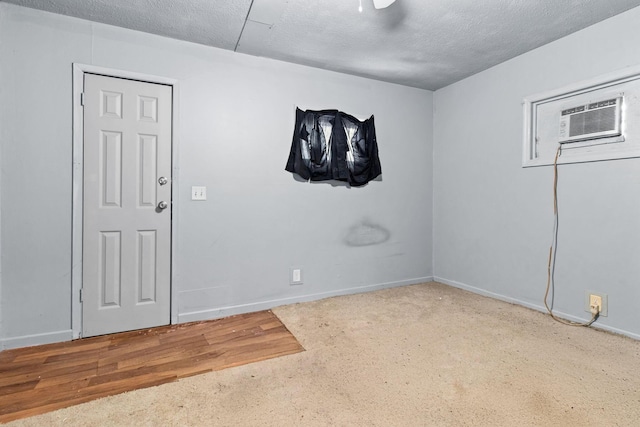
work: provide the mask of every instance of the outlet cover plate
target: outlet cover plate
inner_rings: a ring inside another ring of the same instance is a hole
[[[290,267],[289,272],[290,285],[299,285],[303,284],[303,269],[300,267]]]
[[[585,293],[585,300],[584,305],[585,311],[590,313],[590,295],[596,295],[601,297],[602,301],[602,305],[601,310],[599,316],[604,317],[608,317],[608,298],[607,294],[599,293],[601,292],[590,291],[586,290]]]

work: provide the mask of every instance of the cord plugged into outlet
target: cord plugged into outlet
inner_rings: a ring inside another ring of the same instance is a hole
[[[608,317],[608,295],[606,294],[593,291],[585,291],[584,306],[584,310],[591,313],[592,315],[600,317]]]
[[[598,295],[593,294],[589,294],[589,302],[590,310],[591,314],[596,315],[600,314],[600,313],[602,309],[602,297]]]
[[[554,169],[553,192],[553,209],[554,217],[553,238],[549,250],[549,254],[547,266],[547,283],[543,302],[552,319],[560,323],[570,326],[583,326],[587,327],[591,325],[602,316],[606,317],[608,313],[608,304],[607,295],[589,291],[585,292],[584,306],[586,311],[591,313],[591,319],[587,322],[577,322],[563,319],[558,317],[553,313],[552,308],[548,302],[549,294],[553,295],[553,271],[555,271],[556,251],[557,247],[558,225],[558,160],[562,150],[562,145],[558,144],[553,164]]]

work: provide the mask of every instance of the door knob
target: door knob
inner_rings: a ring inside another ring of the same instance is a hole
[[[167,202],[163,201],[159,202],[159,203],[157,207],[162,210],[166,209],[168,206]]]
[[[168,179],[167,178],[163,176],[158,179],[158,183],[161,185],[164,185],[168,183]]]

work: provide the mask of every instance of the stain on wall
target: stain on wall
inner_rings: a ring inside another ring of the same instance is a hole
[[[390,231],[382,226],[374,223],[367,219],[363,219],[360,223],[350,227],[344,239],[345,245],[353,247],[368,246],[381,244],[389,240],[391,235]]]

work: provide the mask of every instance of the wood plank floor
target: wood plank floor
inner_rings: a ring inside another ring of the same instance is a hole
[[[270,310],[215,320],[168,326],[83,339],[74,341],[0,352],[0,423],[47,412],[111,395],[170,382],[185,377],[299,352],[304,350],[295,338]]]

